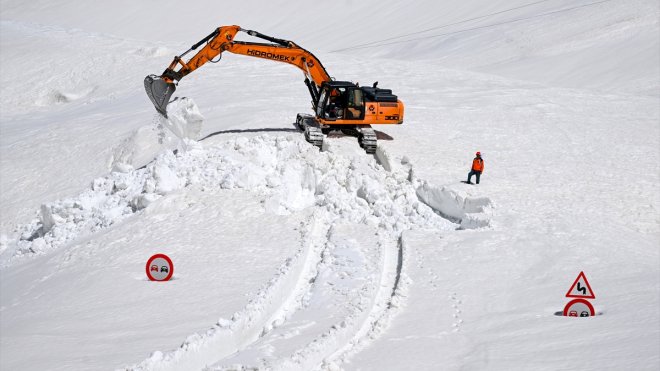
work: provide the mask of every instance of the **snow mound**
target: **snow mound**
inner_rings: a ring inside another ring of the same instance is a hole
[[[156,119],[152,125],[145,125],[133,131],[114,148],[111,156],[108,162],[108,169],[112,171],[121,172],[128,172],[134,169],[142,167],[153,161],[158,154],[164,150],[171,150],[177,148],[180,143],[180,139],[174,136],[164,129],[160,123],[160,119]]]
[[[415,188],[415,192],[419,200],[443,217],[459,224],[461,229],[476,229],[491,226],[493,203],[488,197],[474,195],[467,191],[451,186],[437,186],[416,177],[411,160],[405,155],[395,155],[389,152],[385,146],[378,146],[375,156],[379,163],[388,171],[407,175],[408,179]]]
[[[202,125],[204,118],[201,114],[197,106],[192,99],[183,97],[185,98],[178,98],[168,104],[167,109],[167,118],[162,117],[162,124],[175,134],[179,138],[183,140],[187,139],[192,140],[198,140],[202,129]]]
[[[491,200],[487,197],[474,197],[461,190],[453,189],[447,186],[438,187],[422,181],[422,184],[417,188],[416,192],[420,200],[441,214],[449,218],[456,219],[463,229],[474,229],[490,226],[490,216],[493,205]]]
[[[402,230],[413,228],[447,228],[448,221],[438,217],[432,210],[418,200],[415,188],[406,172],[386,172],[373,158],[362,153],[353,157],[343,155],[344,149],[330,147],[327,152],[320,152],[297,135],[285,136],[262,135],[250,138],[240,137],[224,141],[206,149],[199,143],[187,141],[187,150],[163,153],[145,167],[135,170],[128,166],[115,166],[115,171],[105,177],[94,180],[90,188],[76,197],[42,205],[37,219],[27,225],[22,226],[19,241],[14,241],[13,256],[44,252],[62,245],[79,237],[108,227],[143,209],[167,194],[189,187],[199,187],[210,192],[225,189],[249,189],[262,198],[265,211],[280,214],[288,214],[315,205],[341,217],[346,221],[378,226],[397,238]],[[184,111],[194,113],[194,104],[183,102]]]

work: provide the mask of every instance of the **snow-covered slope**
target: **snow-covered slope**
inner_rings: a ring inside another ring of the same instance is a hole
[[[317,4],[299,1],[221,3],[203,0],[185,6],[175,1],[109,2],[3,0],[0,4],[0,263],[0,368],[9,370],[134,369],[291,369],[401,370],[658,369],[660,365],[660,101],[660,4],[656,1],[467,1],[456,4],[437,2],[351,1]],[[199,106],[180,104],[181,117],[198,125],[176,133],[202,140],[185,142],[164,127],[176,124],[157,117],[142,88],[144,75],[161,72],[171,59],[219,25],[234,24],[297,42],[315,53],[334,77],[393,89],[407,107],[403,126],[375,128],[394,138],[380,141],[376,156],[366,156],[352,137],[330,138],[321,152],[304,141],[291,122],[310,105],[300,72],[287,66],[228,54],[219,64],[206,66],[182,81],[176,94],[193,98]],[[595,318],[573,319],[554,315],[567,303],[563,293],[583,269],[597,296]],[[164,284],[149,282],[144,275],[145,259],[161,251],[174,258],[174,280]],[[463,185],[473,152],[482,151],[487,165],[480,186]]]
[[[318,54],[338,52],[343,55],[356,55],[365,59],[383,57],[412,61],[427,59],[439,61],[446,67],[475,70],[558,86],[594,88],[616,92],[639,93],[657,96],[660,85],[660,59],[658,25],[660,6],[657,1],[641,0],[597,0],[587,1],[555,0],[528,1],[522,0],[493,1],[473,0],[442,4],[432,0],[418,1],[414,3],[346,0],[313,4],[300,0],[276,0],[265,3],[255,0],[221,4],[215,1],[203,0],[182,6],[178,1],[145,1],[138,3],[125,0],[101,3],[37,0],[27,4],[16,1],[4,0],[2,18],[60,27],[66,30],[77,29],[135,40],[146,40],[168,44],[181,41],[187,47],[219,25],[236,24],[271,35],[293,40]]]

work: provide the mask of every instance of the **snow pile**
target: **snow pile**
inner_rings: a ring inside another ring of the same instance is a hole
[[[169,152],[160,155],[144,169],[115,172],[106,177],[94,180],[90,188],[77,197],[42,205],[38,219],[22,227],[20,239],[16,243],[15,255],[38,253],[60,246],[78,237],[107,227],[146,207],[162,196],[186,187],[194,186],[211,191],[237,188],[250,189],[264,197],[264,208],[272,213],[287,214],[316,204],[346,221],[381,227],[396,237],[401,231],[412,228],[446,228],[447,222],[418,200],[415,188],[405,172],[387,172],[369,156],[346,157],[338,151],[319,152],[295,134],[282,137],[263,135],[251,138],[239,137],[205,149],[199,144],[188,141],[189,149],[176,154]]]
[[[166,131],[160,122],[160,118],[156,117],[152,125],[146,125],[134,130],[113,149],[112,154],[108,162],[108,169],[112,171],[123,172],[128,172],[147,165],[161,152],[165,150],[171,150],[180,146],[181,139],[177,137],[173,137],[169,131]]]
[[[204,118],[201,114],[197,106],[192,99],[183,97],[185,98],[178,98],[167,105],[167,118],[161,117],[161,124],[166,127],[179,138],[182,140],[198,140],[202,129],[202,125]]]
[[[472,229],[486,227],[490,225],[490,217],[493,205],[490,199],[486,197],[473,197],[469,195],[464,191],[452,188],[446,186],[440,187],[435,186],[424,181],[417,189],[417,194],[420,200],[447,217],[457,219],[462,229]]]
[[[20,238],[16,243],[15,256],[34,253],[41,253],[51,248],[58,247],[82,235],[92,233],[108,227],[132,214],[137,210],[146,206],[152,200],[157,196],[152,194],[142,194],[144,189],[143,185],[149,175],[146,170],[132,172],[127,174],[116,172],[107,177],[94,180],[90,188],[77,197],[50,203],[43,204],[40,209],[38,218],[31,223],[22,227]]]

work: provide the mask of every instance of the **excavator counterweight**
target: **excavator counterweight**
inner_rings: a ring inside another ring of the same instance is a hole
[[[377,82],[371,87],[362,87],[349,81],[335,81],[328,73],[320,61],[310,52],[290,41],[269,36],[233,25],[219,27],[182,54],[175,57],[162,75],[148,75],[144,81],[146,93],[159,113],[167,118],[167,106],[176,88],[176,83],[184,77],[208,62],[217,62],[223,52],[228,52],[290,64],[300,69],[304,75],[304,81],[311,96],[314,115],[299,114],[296,123],[305,134],[307,141],[322,148],[323,135],[332,130],[338,130],[356,135],[361,146],[369,153],[374,153],[376,149],[376,136],[370,124],[401,124],[403,120],[404,105],[389,89],[377,89]],[[234,39],[238,32],[244,32],[251,36],[263,39],[271,43],[259,43],[240,41]],[[183,56],[204,45],[188,62],[183,60]]]

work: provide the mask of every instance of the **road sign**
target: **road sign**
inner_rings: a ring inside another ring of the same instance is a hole
[[[566,294],[566,297],[579,298],[584,298],[595,299],[595,296],[584,274],[584,272],[580,272],[580,273],[573,284],[569,290]]]
[[[579,317],[587,317],[594,316],[595,312],[594,308],[588,300],[580,298],[570,301],[565,307],[563,313],[564,316]]]
[[[150,281],[168,281],[172,277],[174,270],[173,262],[167,255],[163,254],[156,254],[149,258],[146,265],[146,273]]]

